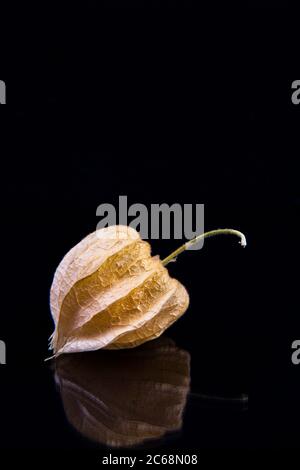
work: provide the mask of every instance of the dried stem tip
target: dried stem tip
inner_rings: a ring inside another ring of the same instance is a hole
[[[239,237],[241,246],[244,247],[246,246],[246,239],[245,235],[241,232],[237,230],[233,229],[229,229],[218,229],[207,232],[204,233],[187,242],[172,253],[163,260],[162,263],[164,266],[166,265],[175,258],[181,253],[186,250],[191,246],[206,238],[212,237],[218,235],[234,235]]]

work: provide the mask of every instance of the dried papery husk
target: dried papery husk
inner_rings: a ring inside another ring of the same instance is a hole
[[[175,343],[170,339],[163,337],[132,350],[111,352],[107,351],[60,356],[56,362],[56,381],[59,387],[66,415],[70,423],[84,436],[99,443],[116,447],[127,447],[140,444],[150,439],[162,438],[166,433],[177,431],[182,427],[182,419],[190,384],[190,357],[189,353],[176,347]]]
[[[56,271],[51,289],[50,302],[55,328],[51,343],[55,356],[64,353],[88,351],[104,348],[110,349],[134,347],[159,336],[186,311],[189,303],[188,293],[178,281],[170,277],[158,256],[152,258],[150,244],[142,240],[137,232],[132,228],[123,226],[114,226],[99,230],[89,235],[73,248],[63,259]]]

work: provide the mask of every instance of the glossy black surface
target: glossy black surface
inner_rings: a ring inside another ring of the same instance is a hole
[[[184,38],[174,39],[174,43],[146,41],[144,45],[133,36],[110,37],[110,48],[103,47],[98,62],[92,54],[93,71],[82,61],[76,79],[59,45],[52,45],[39,61],[38,74],[31,72],[21,82],[14,71],[6,74],[11,104],[2,114],[1,152],[3,173],[1,212],[3,222],[1,260],[3,283],[1,298],[0,337],[7,345],[7,366],[0,365],[0,448],[48,449],[47,458],[54,457],[53,449],[79,451],[94,450],[98,458],[110,451],[101,440],[90,439],[76,428],[64,411],[60,372],[53,362],[46,362],[48,338],[53,328],[48,302],[53,273],[64,254],[97,225],[96,207],[103,202],[117,204],[119,195],[128,195],[128,203],[205,203],[205,228],[232,227],[242,230],[247,235],[248,245],[244,250],[231,238],[207,240],[202,251],[183,253],[169,268],[171,275],[181,281],[189,291],[191,302],[188,311],[166,334],[176,346],[190,356],[190,384],[181,428],[152,441],[140,443],[137,449],[114,449],[115,453],[144,452],[144,446],[157,452],[212,449],[295,448],[299,447],[300,393],[300,366],[291,364],[292,342],[300,337],[299,304],[299,136],[300,110],[290,103],[291,80],[267,74],[245,54],[236,71],[227,64],[221,81],[219,72],[210,76],[199,69],[195,59],[199,53],[193,28]],[[180,241],[153,240],[153,253],[164,257],[177,247]],[[82,374],[75,371],[69,383],[76,384],[76,407],[87,393]],[[249,403],[215,399],[234,397],[247,393]],[[96,390],[87,390],[95,397],[102,385],[100,367]],[[131,366],[138,351],[125,353]],[[105,360],[110,352],[99,353],[100,362]],[[112,415],[106,393],[106,414]],[[138,56],[139,74],[132,73]],[[83,92],[78,104],[78,82]],[[26,57],[26,71],[31,69]],[[86,50],[83,58],[89,63]],[[126,374],[126,359],[122,370]]]

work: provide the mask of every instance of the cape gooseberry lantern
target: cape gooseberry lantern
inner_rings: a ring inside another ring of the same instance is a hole
[[[50,298],[51,311],[55,325],[55,330],[51,338],[50,346],[56,357],[60,354],[96,350],[103,348],[110,349],[131,348],[158,337],[187,310],[189,303],[189,296],[183,285],[175,279],[171,278],[165,266],[182,252],[201,239],[221,234],[238,235],[242,246],[246,245],[246,238],[241,232],[231,229],[219,229],[205,233],[186,243],[163,260],[156,256],[151,256],[151,248],[149,243],[141,239],[137,231],[127,226],[110,226],[90,234],[69,251],[59,265],[55,273],[51,289]]]

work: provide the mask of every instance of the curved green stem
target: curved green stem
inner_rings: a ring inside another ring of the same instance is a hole
[[[187,242],[169,255],[161,262],[164,266],[166,265],[175,258],[181,253],[189,248],[190,246],[195,244],[201,240],[207,238],[212,237],[218,235],[234,235],[239,237],[241,246],[246,247],[246,239],[245,235],[241,232],[237,230],[233,229],[216,229],[202,234]]]

